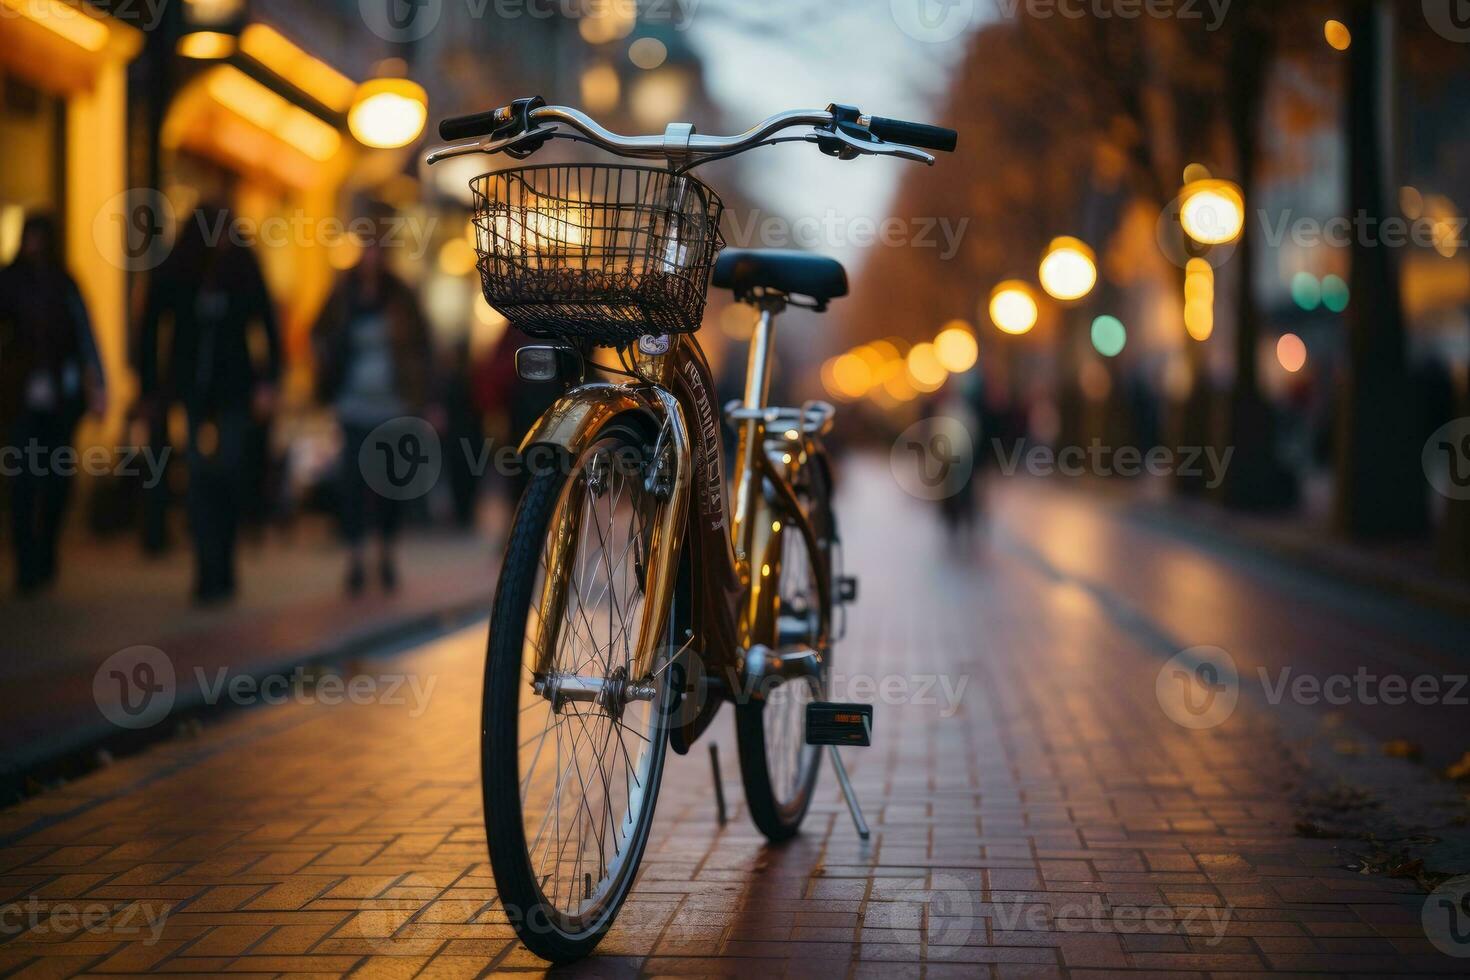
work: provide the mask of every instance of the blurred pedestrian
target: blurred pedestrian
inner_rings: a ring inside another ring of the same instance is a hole
[[[205,206],[186,223],[175,250],[150,284],[141,333],[142,390],[147,414],[159,419],[173,403],[182,403],[188,418],[188,514],[196,561],[195,600],[202,605],[231,600],[237,591],[235,551],[243,496],[248,492],[247,444],[253,427],[272,418],[282,362],[276,313],[256,257],[249,247],[234,240],[230,213],[223,207]],[[159,366],[160,331],[167,326],[172,332],[163,364]]]
[[[7,437],[6,472],[10,475],[12,520],[18,592],[29,595],[53,583],[57,573],[57,548],[74,465],[61,465],[55,454],[70,445],[77,425],[87,410],[101,416],[106,408],[105,380],[85,301],[63,262],[56,226],[50,217],[35,214],[24,223],[18,255],[0,274],[0,430]]]
[[[321,401],[334,407],[342,433],[340,516],[343,535],[350,551],[346,582],[347,593],[358,596],[367,585],[366,546],[370,523],[379,543],[378,578],[384,590],[393,591],[399,583],[394,548],[402,510],[401,502],[381,495],[370,486],[359,463],[362,448],[375,428],[396,418],[422,413],[435,417],[429,403],[432,356],[427,326],[412,289],[388,269],[384,235],[375,235],[365,244],[358,264],[342,278],[313,333]]]

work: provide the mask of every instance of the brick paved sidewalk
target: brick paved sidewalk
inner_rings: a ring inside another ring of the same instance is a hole
[[[488,607],[499,552],[492,533],[441,530],[409,532],[400,548],[401,589],[389,596],[370,589],[361,599],[343,595],[344,552],[325,521],[303,521],[289,539],[277,537],[241,548],[239,598],[230,605],[200,608],[190,603],[190,559],[182,547],[163,559],[145,559],[130,539],[76,544],[69,548],[59,588],[33,599],[0,598],[4,656],[0,656],[0,777],[28,773],[116,734],[99,712],[91,688],[95,672],[108,656],[135,645],[163,649],[181,673],[227,668],[231,676],[289,669],[300,663],[355,650],[411,628]],[[190,707],[184,688],[177,708]]]
[[[847,753],[874,832],[869,844],[856,838],[829,772],[802,836],[782,849],[764,846],[744,812],[728,714],[716,722],[732,822],[717,827],[706,753],[671,758],[642,878],[598,957],[567,972],[586,976],[681,975],[934,977],[1089,976],[1098,971],[1192,977],[1263,972],[1463,975],[1463,963],[1438,954],[1419,926],[1424,894],[1410,881],[1355,872],[1347,842],[1300,837],[1297,791],[1317,777],[1276,715],[1246,700],[1223,726],[1194,732],[1167,720],[1154,694],[1163,654],[1158,629],[1053,563],[1026,536],[1042,527],[1080,551],[1098,546],[1097,529],[1044,502],[1001,514],[1029,520],[1000,528],[973,560],[947,552],[927,508],[899,497],[883,468],[859,462],[847,472],[849,563],[864,576],[864,595],[838,663],[837,693],[859,696],[868,678],[893,678],[878,708],[874,748]],[[471,628],[374,668],[437,680],[426,713],[410,705],[291,705],[243,713],[191,740],[177,740],[0,814],[0,908],[30,910],[30,930],[0,946],[0,971],[27,978],[140,973],[464,977],[545,967],[515,944],[486,865],[476,764],[481,628]],[[1194,587],[1213,570],[1166,555],[1177,588]],[[111,913],[88,930],[78,924],[91,908]]]

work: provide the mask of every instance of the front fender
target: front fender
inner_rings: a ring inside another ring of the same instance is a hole
[[[601,382],[576,387],[560,397],[529,431],[519,447],[522,455],[534,446],[553,446],[566,451],[574,457],[580,454],[608,422],[620,416],[631,415],[653,426],[652,431],[657,431],[660,420],[657,410],[640,392],[623,385]]]

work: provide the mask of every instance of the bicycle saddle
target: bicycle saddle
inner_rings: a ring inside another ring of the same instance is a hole
[[[808,297],[816,302],[818,310],[824,309],[830,300],[847,295],[848,291],[847,277],[842,264],[828,257],[795,251],[728,249],[721,253],[714,267],[713,286],[732,290],[737,300],[747,300],[759,289]]]

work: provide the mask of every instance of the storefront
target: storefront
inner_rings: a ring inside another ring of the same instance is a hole
[[[126,150],[127,66],[143,47],[141,32],[84,4],[55,0],[0,0],[0,139],[10,163],[0,170],[0,262],[9,262],[18,246],[21,226],[27,213],[48,212],[60,219],[67,261],[88,305],[106,371],[115,384],[125,384],[127,341],[127,272],[108,254],[124,240],[125,228],[99,226],[95,217],[127,189]],[[126,398],[114,397],[103,431],[115,432],[121,423]]]

